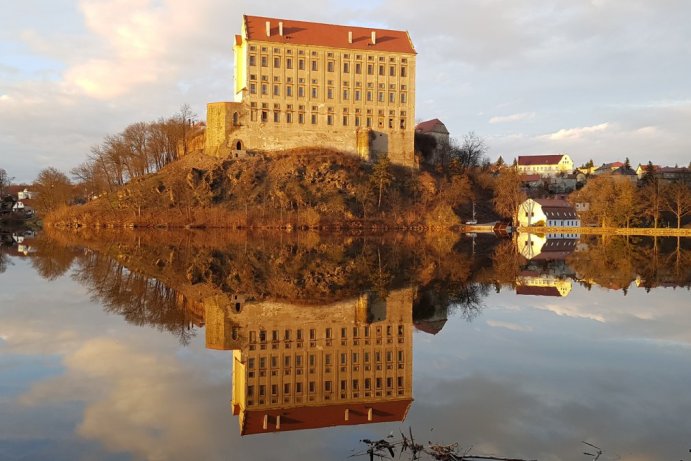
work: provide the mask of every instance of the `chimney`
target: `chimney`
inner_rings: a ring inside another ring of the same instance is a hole
[[[283,36],[283,22],[281,21],[279,21],[279,35],[282,36]]]
[[[351,44],[353,43],[353,38],[352,31],[349,31],[348,34],[348,43]]]
[[[372,31],[371,34],[371,41],[373,45],[376,45],[376,31]]]
[[[270,21],[266,21],[265,25],[266,27],[266,36],[269,37],[270,37],[271,33],[271,26]]]

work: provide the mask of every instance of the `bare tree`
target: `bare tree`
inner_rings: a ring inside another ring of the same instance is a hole
[[[681,222],[685,216],[691,213],[691,187],[681,182],[671,184],[667,187],[663,196],[662,197],[664,208],[676,216],[677,220],[677,228],[681,228]]]
[[[53,167],[49,167],[41,171],[34,182],[33,187],[37,194],[36,203],[37,211],[42,213],[49,212],[67,204],[71,200],[73,193],[73,188],[70,180],[66,175]]]
[[[450,152],[451,165],[453,169],[462,172],[468,169],[478,167],[482,165],[485,159],[485,154],[487,151],[487,146],[483,139],[478,136],[473,132],[470,132],[464,136],[461,146],[452,145]]]
[[[495,184],[493,202],[495,209],[499,215],[512,218],[515,225],[518,221],[518,211],[521,204],[526,199],[526,195],[521,186],[521,182],[517,171],[513,168],[506,168],[501,171]]]
[[[1,199],[3,195],[4,196],[6,188],[9,187],[13,178],[9,177],[5,169],[0,168],[0,197]]]

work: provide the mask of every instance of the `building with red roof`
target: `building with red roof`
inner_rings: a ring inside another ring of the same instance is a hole
[[[241,156],[245,150],[271,151],[310,147],[326,148],[359,155],[369,160],[386,154],[394,164],[414,166],[415,70],[416,52],[409,35],[406,31],[327,24],[295,20],[245,15],[242,22],[241,33],[235,36],[234,45],[235,63],[234,101],[208,103],[205,153],[217,156]]]
[[[566,154],[553,154],[548,155],[528,155],[518,156],[517,163],[517,169],[519,173],[523,175],[538,174],[542,176],[554,176],[562,173],[566,174],[570,174],[574,168],[572,159]]]

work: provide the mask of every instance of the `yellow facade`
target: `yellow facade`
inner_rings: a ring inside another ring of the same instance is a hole
[[[282,430],[294,430],[334,425],[403,420],[412,399],[412,313],[413,289],[393,291],[385,300],[370,295],[323,306],[300,306],[268,302],[238,305],[237,301],[223,296],[205,300],[207,347],[217,349],[233,350],[233,383],[232,400],[233,412],[239,416],[241,433],[248,434]]]
[[[209,103],[207,115],[207,155],[229,156],[236,150],[261,150],[268,151],[304,147],[321,147],[360,155],[368,159],[387,153],[393,163],[414,166],[415,74],[415,53],[406,32],[365,29],[244,16],[242,31],[235,41],[235,71],[234,102]],[[266,31],[248,31],[248,24],[268,23]],[[398,51],[390,45],[392,40],[403,41],[403,36],[409,42]],[[330,38],[319,45],[323,33]],[[338,33],[342,43],[331,38]]]

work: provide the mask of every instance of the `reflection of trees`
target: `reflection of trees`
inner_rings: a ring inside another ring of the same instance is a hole
[[[615,236],[593,237],[581,239],[589,245],[587,250],[573,253],[567,260],[569,265],[577,272],[583,284],[595,283],[606,288],[627,290],[630,284],[635,281],[641,286],[648,289],[659,286],[689,286],[691,282],[691,253],[685,240],[638,237],[629,238]]]
[[[31,259],[32,265],[40,276],[49,280],[54,280],[66,273],[73,263],[76,253],[74,248],[56,244],[44,235],[40,235],[31,241],[31,245],[35,251]]]
[[[177,291],[157,280],[129,270],[113,259],[95,252],[89,252],[79,259],[79,263],[73,274],[74,279],[88,288],[93,300],[102,303],[106,311],[122,315],[127,322],[137,325],[155,325],[159,330],[172,332],[181,342],[186,345],[194,334],[189,328],[189,320],[184,310],[177,305]]]

